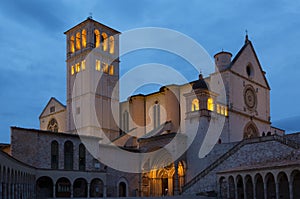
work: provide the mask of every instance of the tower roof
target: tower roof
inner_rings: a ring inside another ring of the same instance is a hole
[[[77,27],[87,23],[95,23],[99,25],[105,27],[103,28],[109,29],[117,34],[122,33],[110,27],[99,22],[95,20],[90,17],[88,17],[88,18],[80,23],[64,32],[64,34],[66,34],[71,31],[75,29]]]
[[[208,87],[204,79],[202,74],[200,74],[199,77],[200,78],[196,81],[195,82],[192,87],[194,90],[197,89],[201,89],[208,90]]]

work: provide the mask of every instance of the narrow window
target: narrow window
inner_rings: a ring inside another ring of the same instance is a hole
[[[111,36],[109,38],[109,50],[110,54],[114,54],[114,38],[115,37]]]
[[[51,106],[53,107],[50,107],[50,113],[56,112],[55,111],[55,106]]]
[[[214,111],[214,103],[212,98],[209,98],[207,102],[207,109],[211,111]]]
[[[82,30],[82,48],[86,48],[86,45],[87,41],[86,43],[87,37],[86,30],[84,30],[86,29]]]
[[[86,158],[85,153],[86,153],[85,146],[82,144],[80,144],[79,147],[79,170],[84,171],[85,169],[86,162]]]
[[[77,73],[80,72],[80,63],[77,63],[75,66],[76,71]]]
[[[102,33],[101,37],[102,47],[103,51],[107,51],[108,47],[108,37],[106,33]]]
[[[64,145],[64,169],[67,170],[73,170],[73,143],[70,141],[66,141]]]
[[[83,71],[86,69],[86,61],[84,59],[81,63],[81,67]]]
[[[224,114],[226,116],[228,116],[228,109],[229,108],[225,107]]]
[[[217,113],[220,114],[220,106],[221,105],[217,104]]]
[[[108,73],[108,64],[107,63],[103,63],[103,71],[104,73]]]
[[[58,159],[59,153],[58,146],[58,142],[56,141],[52,141],[51,146],[51,169],[58,169],[58,161],[59,163]]]
[[[81,37],[79,32],[78,34],[77,32],[76,37],[76,50],[80,50],[81,46],[80,37]]]
[[[191,111],[198,111],[199,109],[199,100],[197,99],[193,99],[192,104]]]
[[[110,65],[109,71],[109,75],[114,75],[114,66],[112,65]]]
[[[123,130],[125,133],[129,131],[129,114],[127,110],[125,112],[124,110],[123,117]]]
[[[95,67],[96,71],[100,71],[101,69],[101,64],[100,60],[96,60],[96,64]]]
[[[75,41],[74,36],[71,36],[70,41],[70,45],[69,43],[70,47],[70,52],[73,53],[75,52],[75,42],[74,44]]]
[[[75,68],[73,64],[71,67],[71,75],[74,75],[75,71]]]
[[[158,103],[157,101],[153,107],[153,114],[154,128],[155,128],[159,127],[160,123],[160,105]]]
[[[94,30],[94,44],[96,48],[100,46],[100,34],[99,30],[95,29],[97,30]]]

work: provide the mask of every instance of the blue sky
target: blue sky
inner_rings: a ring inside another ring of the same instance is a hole
[[[300,131],[300,91],[298,85],[300,74],[299,60],[300,56],[299,42],[300,34],[300,2],[296,1],[278,0],[273,1],[265,0],[244,0],[203,1],[197,0],[184,1],[166,0],[162,1],[136,0],[121,1],[113,0],[107,1],[97,0],[87,1],[65,0],[58,1],[13,0],[0,2],[0,56],[1,60],[0,69],[1,108],[0,113],[0,142],[9,142],[10,136],[10,126],[17,126],[29,128],[39,128],[38,117],[49,99],[53,96],[65,103],[66,78],[65,71],[65,38],[64,31],[84,20],[92,13],[95,20],[110,26],[122,32],[130,29],[150,26],[169,28],[183,33],[199,42],[208,52],[212,56],[222,49],[229,51],[235,55],[243,44],[246,29],[258,55],[271,87],[271,116],[273,124],[290,132]],[[121,66],[128,69],[135,64],[132,58],[124,58]],[[190,75],[190,80],[197,79],[197,74]],[[137,60],[138,65],[147,60]],[[170,56],[170,65],[174,60]],[[154,61],[162,61],[166,59],[158,59]],[[128,59],[128,63],[123,62]]]

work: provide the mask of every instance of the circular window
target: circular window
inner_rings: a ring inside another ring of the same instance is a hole
[[[249,85],[249,86],[246,87],[244,91],[244,101],[248,109],[252,110],[252,109],[256,108],[257,102],[257,97],[255,91],[253,87]]]

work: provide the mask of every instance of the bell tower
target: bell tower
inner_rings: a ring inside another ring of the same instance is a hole
[[[119,134],[118,121],[115,121],[112,112],[112,104],[119,105],[119,90],[118,86],[119,74],[119,32],[94,20],[90,17],[84,21],[65,32],[67,45],[66,54],[67,58],[66,62],[67,82],[67,131],[71,133],[78,133],[96,136],[101,135],[101,131],[105,133],[111,140]]]

